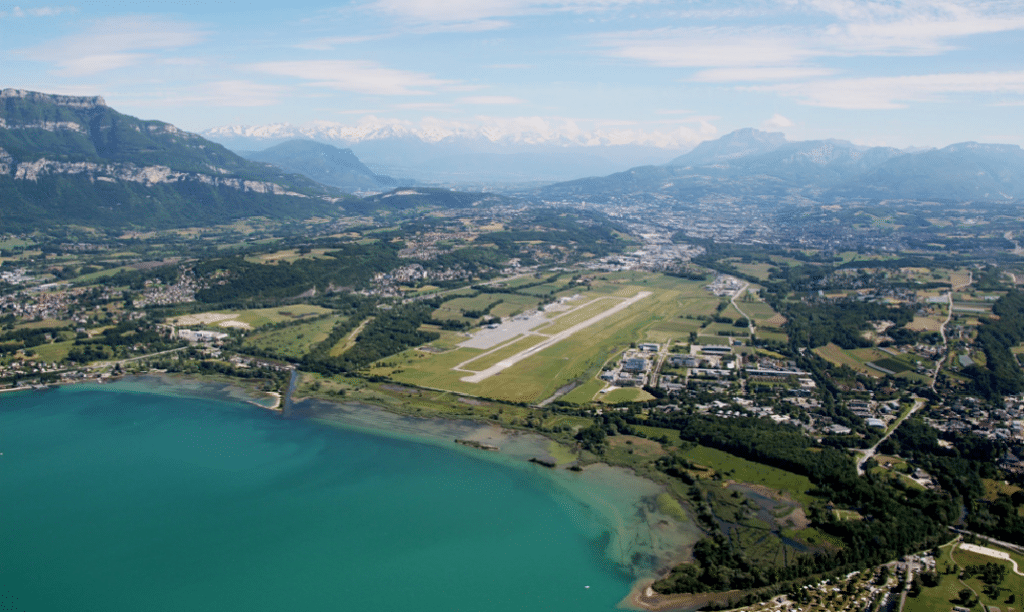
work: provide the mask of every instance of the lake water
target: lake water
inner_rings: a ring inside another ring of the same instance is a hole
[[[107,387],[81,386],[0,396],[0,609],[32,611],[244,611],[271,610],[556,611],[560,612],[612,610],[658,553],[688,543],[651,512],[650,496],[659,490],[651,483],[608,469],[582,475],[536,467],[514,456],[417,441],[409,434],[385,437],[360,430],[342,417],[286,419],[236,400],[140,391],[148,385],[127,383]]]

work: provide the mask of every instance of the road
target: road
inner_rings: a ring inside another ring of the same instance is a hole
[[[744,294],[751,283],[745,283],[742,288],[738,290],[731,300],[732,306],[743,316],[747,319],[748,323],[749,333],[753,336],[756,330],[753,319],[743,311],[739,307],[736,302],[736,298]]]
[[[865,462],[876,454],[878,446],[888,438],[899,426],[904,421],[924,406],[925,400],[921,398],[917,398],[911,408],[903,415],[902,415],[879,441],[869,449],[852,449],[863,455],[857,459],[857,472],[859,476],[864,474],[863,466]]]
[[[892,434],[904,420],[919,410],[925,403],[925,399],[917,398],[911,409],[904,415],[899,418],[893,427],[873,446],[869,449],[851,449],[861,455],[857,460],[857,475],[864,475],[863,464],[876,454],[878,446]],[[944,330],[951,320],[953,309],[952,290],[947,294],[948,306],[948,315],[939,330],[943,341],[943,352],[947,359],[949,354],[948,345],[948,339]],[[931,389],[934,390],[941,365],[935,367],[930,385]],[[970,285],[973,280],[972,274],[970,271],[967,284],[959,286],[962,288]]]
[[[116,364],[122,366],[126,363],[154,357],[161,355],[168,354],[185,350],[190,347],[185,346],[149,354],[128,358],[122,360],[101,362],[87,366],[90,369],[102,369]]]

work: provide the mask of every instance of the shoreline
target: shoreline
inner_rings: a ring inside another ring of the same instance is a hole
[[[628,595],[619,604],[620,608],[646,611],[651,612],[689,612],[697,610],[713,602],[718,605],[727,604],[747,595],[748,591],[735,590],[724,592],[664,595],[654,592],[651,587],[653,580],[648,579],[637,581]]]
[[[605,557],[633,579],[633,587],[618,605],[620,609],[656,612],[693,609],[687,596],[649,594],[649,585],[669,567],[691,560],[690,550],[696,539],[691,521],[684,524],[658,514],[655,499],[666,487],[627,468],[601,462],[587,465],[580,471],[570,471],[567,465],[544,466],[534,461],[539,457],[554,460],[547,445],[557,442],[537,432],[506,428],[492,422],[434,416],[411,416],[391,411],[385,406],[363,401],[340,402],[316,397],[292,397],[291,415],[284,416],[282,394],[247,388],[231,378],[155,373],[132,374],[106,379],[101,383],[95,380],[70,381],[50,384],[45,388],[94,384],[99,391],[105,389],[173,395],[194,395],[223,401],[249,404],[284,418],[309,418],[327,425],[360,431],[372,435],[440,446],[487,461],[523,470],[536,470],[554,489],[552,494],[567,495],[601,517],[600,525],[607,534]],[[273,408],[260,403],[257,398],[259,394],[276,398]],[[649,566],[636,565],[639,557],[647,558]],[[35,387],[22,387],[5,391],[32,391]]]

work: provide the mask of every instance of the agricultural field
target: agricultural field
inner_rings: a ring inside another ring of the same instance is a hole
[[[732,324],[712,322],[700,330],[700,334],[705,335],[725,336],[736,337],[745,337],[749,335],[749,328],[744,325],[743,327],[738,327]]]
[[[814,349],[815,354],[836,365],[846,365],[858,372],[875,377],[883,377],[887,373],[866,364],[871,363],[883,369],[892,371],[898,376],[908,377],[917,380],[927,380],[916,372],[918,362],[928,364],[924,359],[912,354],[902,354],[892,355],[882,350],[874,348],[845,349],[831,343],[829,345],[818,347]]]
[[[721,315],[728,317],[734,320],[738,320],[743,321],[745,325],[747,321],[747,317],[733,306],[730,302],[722,312]],[[741,308],[743,305],[741,302]]]
[[[770,327],[781,328],[785,323],[785,318],[775,312],[768,303],[756,301],[748,302],[740,300],[738,305],[747,315],[754,319],[755,323],[758,327]]]
[[[959,290],[968,286],[971,281],[972,276],[969,271],[953,271],[949,273],[949,281],[954,291],[955,290]]]
[[[274,329],[250,335],[246,340],[243,349],[252,348],[268,351],[287,357],[298,359],[307,354],[314,345],[327,339],[334,327],[342,318],[336,316],[319,318],[311,322],[292,325],[279,329]]]
[[[31,349],[35,354],[34,360],[40,362],[59,362],[66,358],[74,343],[73,339],[57,342],[55,342],[36,346]]]
[[[372,374],[386,376],[399,383],[442,389],[513,402],[537,402],[551,396],[557,389],[575,380],[584,380],[583,388],[568,393],[566,401],[589,401],[601,387],[592,379],[606,363],[632,343],[646,341],[687,341],[688,335],[698,322],[681,318],[686,314],[698,312],[713,315],[718,299],[703,289],[702,283],[649,273],[630,272],[602,275],[591,282],[591,290],[583,292],[583,304],[602,296],[614,296],[620,299],[606,299],[585,307],[585,312],[549,313],[556,318],[546,327],[534,329],[533,333],[551,334],[563,331],[646,291],[652,294],[552,345],[542,349],[500,372],[474,383],[463,381],[468,372],[453,371],[455,366],[481,356],[484,350],[461,347],[452,348],[451,338],[429,345],[448,352],[434,353],[411,349],[389,358],[387,367],[373,367]],[[497,348],[505,358],[517,353],[508,346],[521,340],[513,338]],[[577,287],[562,292],[567,296],[575,295]],[[485,361],[465,364],[474,370]],[[668,331],[678,322],[678,334]],[[508,298],[507,294],[491,294],[497,297]],[[502,359],[488,359],[493,364]]]
[[[742,263],[730,261],[731,264],[738,270],[744,274],[757,278],[763,281],[768,279],[770,271],[776,267],[769,263]]]
[[[769,328],[759,328],[756,332],[756,337],[765,340],[785,344],[789,342],[789,339],[787,334],[781,331],[775,331]]]
[[[943,315],[934,315],[925,317],[915,316],[912,322],[908,323],[905,327],[910,330],[922,332],[939,332],[942,328],[946,317]]]
[[[854,357],[846,350],[833,343],[824,346],[813,349],[813,352],[824,359],[836,365],[845,365],[861,373],[877,377],[881,377],[882,373],[865,366],[862,361]]]
[[[251,263],[265,264],[282,263],[293,263],[301,259],[328,259],[331,257],[325,254],[328,249],[312,249],[306,252],[301,252],[297,249],[289,249],[244,258]]]

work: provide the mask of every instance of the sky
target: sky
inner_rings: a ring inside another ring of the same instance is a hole
[[[866,145],[939,147],[965,141],[1024,144],[1024,6],[1020,0],[781,0],[774,1],[598,0],[411,0],[193,2],[157,1],[0,4],[0,87],[102,97],[116,110],[146,119],[161,119],[193,132],[226,125],[399,124],[421,131],[476,130],[494,136],[528,132],[610,143],[641,143],[682,150],[742,127],[784,132],[791,140],[838,138]]]

